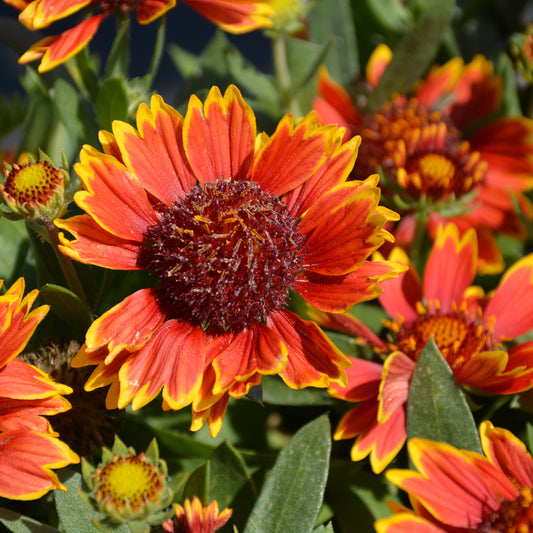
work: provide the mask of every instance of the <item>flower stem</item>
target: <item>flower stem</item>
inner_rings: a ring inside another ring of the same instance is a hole
[[[422,265],[421,263],[423,259],[422,252],[424,249],[427,233],[426,228],[427,216],[423,213],[417,213],[415,216],[416,223],[415,232],[409,254],[411,262],[417,271],[420,272]]]
[[[46,230],[47,236],[50,243],[51,244],[71,291],[77,295],[80,299],[87,303],[87,299],[84,291],[73,265],[70,259],[59,251],[59,243],[60,245],[58,230],[52,220],[48,219],[43,219],[42,221]]]
[[[272,39],[273,62],[277,81],[281,98],[286,111],[290,111],[296,118],[302,115],[299,104],[292,94],[292,82],[287,58],[286,39],[286,35],[282,32],[278,32]]]

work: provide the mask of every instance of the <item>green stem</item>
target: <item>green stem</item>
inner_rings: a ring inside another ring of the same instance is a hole
[[[52,220],[44,219],[42,221],[46,230],[49,242],[51,244],[71,291],[77,295],[80,299],[87,303],[87,299],[85,293],[72,263],[71,260],[60,252],[59,247],[60,242],[58,230]]]
[[[289,111],[296,117],[302,116],[301,110],[298,101],[292,96],[292,82],[287,58],[286,35],[281,32],[273,37],[272,42],[273,63],[276,77],[280,93],[285,109]]]
[[[416,213],[415,218],[416,222],[415,233],[410,250],[410,259],[413,265],[418,272],[421,272],[422,262],[423,258],[422,253],[425,244],[427,233],[426,227],[427,217],[426,213]]]

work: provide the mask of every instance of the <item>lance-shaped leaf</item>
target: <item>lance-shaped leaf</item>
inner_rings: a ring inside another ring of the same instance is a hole
[[[327,416],[323,415],[300,429],[281,452],[274,466],[267,476],[259,497],[252,511],[243,533],[311,533],[321,506],[327,479],[331,446],[330,427]]]
[[[419,437],[448,443],[458,448],[482,453],[477,429],[471,412],[460,388],[454,379],[452,371],[440,352],[432,338],[420,353],[411,382],[407,410],[407,433],[409,438]]]
[[[0,508],[0,523],[9,531],[13,533],[33,533],[37,532],[44,533],[60,533],[58,529],[52,527],[41,523],[29,517],[5,508]]]
[[[409,92],[415,81],[421,77],[434,59],[440,45],[445,32],[449,26],[455,7],[455,0],[436,0],[422,15],[414,26],[401,40],[394,49],[393,57],[382,76],[377,87],[371,94],[368,101],[368,111],[376,111],[395,93],[405,93]]]

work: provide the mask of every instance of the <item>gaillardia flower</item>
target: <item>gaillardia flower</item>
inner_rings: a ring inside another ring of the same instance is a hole
[[[26,63],[42,58],[38,71],[44,72],[54,68],[79,52],[92,40],[103,20],[116,11],[126,13],[135,12],[137,21],[141,24],[149,24],[176,6],[176,0],[3,0],[7,3],[20,10],[19,20],[30,30],[39,30],[49,27],[52,23],[82,11],[86,11],[92,14],[73,27],[57,35],[48,36],[36,43],[20,58],[19,62]],[[272,25],[269,15],[271,11],[268,0],[182,0],[224,30],[234,33],[241,33]]]
[[[16,358],[27,344],[35,329],[48,311],[48,306],[43,306],[30,310],[39,292],[32,291],[24,297],[24,281],[22,277],[0,297],[0,496],[8,499],[27,500],[39,498],[51,489],[65,489],[52,469],[79,462],[79,458],[59,439],[44,416],[64,412],[70,408],[69,402],[60,395],[71,393],[70,388],[52,381],[47,374]]]
[[[502,256],[494,238],[494,234],[501,233],[518,238],[524,237],[525,231],[514,209],[512,195],[516,196],[525,215],[531,217],[533,210],[523,193],[533,187],[533,121],[523,117],[491,118],[497,114],[502,98],[502,79],[494,73],[493,65],[482,56],[477,56],[465,66],[460,58],[452,59],[442,66],[434,68],[416,87],[410,95],[397,95],[375,112],[366,112],[357,108],[346,91],[328,77],[322,69],[315,106],[321,123],[336,123],[347,128],[346,138],[361,134],[362,140],[355,178],[371,169],[381,169],[388,185],[383,185],[383,194],[401,210],[402,219],[395,231],[397,244],[406,247],[413,241],[417,217],[425,223],[433,237],[440,223],[454,222],[463,235],[470,227],[476,230],[479,250],[478,270],[482,273],[498,273],[504,268]],[[370,88],[375,87],[392,56],[392,51],[381,44],[371,56],[367,69],[367,78]]]
[[[484,421],[479,428],[484,455],[459,449],[447,444],[414,437],[408,443],[408,449],[413,463],[418,471],[394,469],[387,471],[386,475],[388,479],[409,493],[414,511],[399,508],[397,514],[377,521],[375,525],[377,533],[439,533],[508,532],[525,533],[533,530],[533,461],[524,444],[506,429],[494,428],[490,421]]]
[[[291,388],[326,387],[331,382],[345,383],[346,358],[312,322],[304,321],[284,306],[292,289],[321,310],[340,313],[359,301],[374,298],[381,291],[378,282],[397,273],[398,265],[366,260],[390,235],[382,227],[397,215],[378,205],[380,197],[376,174],[364,181],[345,182],[355,161],[359,138],[342,144],[342,131],[333,126],[319,126],[312,113],[295,125],[290,114],[283,118],[272,136],[256,135],[255,116],[234,85],[223,95],[214,87],[203,104],[193,95],[184,118],[157,96],[152,98],[151,108],[141,104],[137,114],[137,129],[123,122],[113,122],[113,134],[101,132],[104,154],[86,145],[75,168],[86,189],[75,194],[75,202],[87,213],[55,223],[75,236],[71,242],[61,233],[62,252],[75,260],[114,269],[150,271],[159,281],[158,286],[137,291],[97,319],[86,333],[86,344],[73,361],[74,366],[98,365],[85,387],[89,390],[111,384],[107,397],[108,408],[143,407],[163,389],[164,408],[179,409],[193,402],[195,429],[207,417],[215,434],[229,396],[241,397],[266,374],[279,374]]]
[[[219,513],[218,504],[215,499],[208,505],[205,508],[198,497],[194,496],[191,502],[187,497],[182,507],[180,504],[174,504],[176,516],[176,523],[171,518],[163,524],[163,528],[166,532],[173,533],[213,533],[225,525],[232,515],[232,510],[227,508]]]
[[[112,450],[102,448],[102,462],[95,467],[85,460],[82,461],[82,474],[89,491],[81,493],[82,498],[91,506],[102,513],[102,518],[96,520],[103,529],[116,528],[116,524],[127,524],[132,533],[147,533],[151,530],[150,526],[160,525],[167,520],[172,512],[167,509],[172,501],[173,493],[168,484],[166,463],[159,456],[157,443],[154,438],[145,452],[137,454],[133,448],[127,446],[116,436]]]
[[[517,344],[506,350],[503,342],[512,340],[533,328],[533,254],[523,258],[508,270],[493,293],[486,297],[480,287],[470,287],[476,273],[477,243],[474,232],[470,230],[460,239],[456,226],[452,224],[438,230],[437,237],[426,266],[422,286],[413,267],[396,278],[384,282],[379,302],[394,320],[384,322],[389,331],[386,341],[381,339],[350,315],[317,317],[321,325],[345,331],[363,339],[385,358],[384,364],[365,360],[352,359],[352,366],[347,372],[349,385],[345,388],[333,384],[329,391],[337,398],[360,403],[342,417],[335,434],[336,440],[358,437],[352,449],[352,460],[359,460],[369,455],[374,472],[381,472],[395,456],[406,440],[405,417],[411,379],[418,356],[432,337],[451,369],[458,384],[475,391],[496,394],[513,394],[533,387],[533,341]],[[408,258],[400,248],[394,248],[388,260],[408,264]]]

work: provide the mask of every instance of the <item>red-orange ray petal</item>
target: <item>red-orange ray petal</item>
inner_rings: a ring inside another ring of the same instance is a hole
[[[396,514],[391,517],[378,520],[374,525],[377,533],[444,533],[446,531],[421,517],[408,512]]]
[[[460,384],[489,391],[493,387],[505,389],[511,386],[514,380],[514,373],[505,374],[508,358],[507,352],[494,350],[495,351],[486,351],[469,354],[469,357],[460,365],[453,368],[455,380]]]
[[[31,0],[4,0],[5,3],[12,6],[20,11],[24,10],[31,2]]]
[[[352,181],[338,186],[324,194],[309,210],[304,216],[300,224],[300,230],[306,237],[307,252],[302,264],[306,270],[320,274],[331,275],[343,275],[353,271],[384,241],[378,234],[378,228],[383,227],[386,221],[385,216],[376,213],[380,195],[379,189],[375,187],[378,178],[371,177],[363,182]]]
[[[87,45],[91,41],[99,27],[104,17],[103,15],[97,15],[87,19],[79,24],[75,27],[55,36],[46,37],[35,44],[19,58],[19,63],[24,64],[43,57],[37,71],[41,73],[49,71],[75,55]]]
[[[342,87],[331,79],[325,67],[319,68],[318,89],[318,94],[321,96],[314,98],[313,107],[316,111],[318,120],[323,124],[335,124],[339,127],[345,127],[344,139],[346,141],[355,135],[357,125],[361,119],[361,115],[354,105],[350,96]]]
[[[328,145],[334,138],[335,131],[330,127],[318,126],[314,113],[310,113],[295,126],[292,115],[288,114],[281,119],[272,137],[260,137],[262,143],[255,157],[252,173],[252,179],[258,183],[262,188],[276,196],[281,196],[290,191],[299,187],[312,177],[319,167],[324,164],[328,153]]]
[[[229,393],[224,393],[218,400],[205,410],[196,411],[193,406],[192,413],[192,419],[190,429],[192,431],[197,431],[204,425],[206,421],[208,422],[210,433],[213,438],[216,437],[222,426],[223,419],[229,399]]]
[[[449,313],[452,309],[453,303],[458,304],[462,301],[465,290],[470,286],[476,274],[477,258],[477,242],[474,230],[470,230],[460,239],[458,229],[452,224],[448,224],[444,228],[440,227],[426,266],[424,274],[424,293],[429,306],[437,303],[443,313]]]
[[[367,81],[372,88],[376,88],[383,73],[392,59],[392,52],[390,48],[384,44],[379,44],[374,50],[370,56],[366,68],[366,77]]]
[[[143,235],[147,227],[158,223],[159,219],[151,204],[143,187],[138,177],[112,157],[101,153],[89,146],[85,146],[80,155],[81,163],[75,164],[75,169],[86,189],[75,194],[75,201],[88,214],[106,231],[126,240],[143,242]]]
[[[122,408],[131,403],[134,410],[141,408],[155,398],[162,388],[166,405],[172,409],[179,409],[191,403],[198,393],[205,364],[205,352],[206,338],[202,328],[180,321],[170,319],[157,328],[146,344],[123,364],[119,372],[120,384],[120,394],[118,407]]]
[[[358,436],[351,450],[351,458],[355,461],[362,460],[370,454],[370,461],[374,473],[381,473],[397,454],[402,447],[406,439],[405,420],[405,412],[403,408],[397,409],[384,423],[378,423],[377,417],[378,409],[378,403],[376,399],[369,399],[359,404],[344,416],[336,429],[334,437],[337,440]]]
[[[86,6],[91,3],[91,0],[35,0],[28,4],[25,10],[20,14],[19,19],[26,27],[33,30],[47,27],[53,22],[67,17],[70,15],[79,11]]]
[[[378,419],[380,423],[385,422],[397,409],[406,407],[409,395],[409,389],[411,380],[415,367],[415,361],[401,352],[393,352],[386,360],[384,364],[382,377],[379,394],[379,404]]]
[[[402,319],[408,322],[418,319],[418,315],[416,311],[416,303],[422,300],[422,289],[420,280],[416,271],[409,261],[407,254],[401,248],[394,248],[389,256],[389,261],[396,263],[403,264],[408,266],[408,270],[391,279],[385,281],[381,284],[383,292],[379,295],[379,302],[389,315],[395,319]]]
[[[255,373],[264,374],[276,374],[285,368],[287,360],[287,349],[279,335],[265,324],[258,323],[238,333],[229,333],[217,336],[209,342],[208,351],[209,351],[208,360],[212,360],[212,364],[216,374],[216,381],[213,388],[213,394],[217,395],[228,389],[234,380],[245,381]]]
[[[447,110],[452,120],[457,127],[462,130],[469,126],[497,111],[501,100],[502,90],[502,78],[494,74],[494,66],[483,56],[477,54],[471,62],[467,64],[452,88],[453,99]]]
[[[137,262],[140,251],[144,244],[137,241],[125,240],[110,233],[101,228],[89,215],[79,215],[63,220],[57,218],[54,222],[58,228],[66,230],[74,236],[74,240],[67,239],[63,233],[59,233],[59,239],[61,243],[59,247],[62,253],[75,260],[83,263],[96,265],[106,268],[122,270],[138,270]]]
[[[300,389],[308,386],[319,387],[327,387],[331,382],[346,383],[346,377],[344,368],[350,366],[350,361],[339,351],[314,322],[306,321],[286,309],[281,309],[270,316],[267,320],[267,325],[279,334],[288,350],[287,367],[279,374],[288,386],[295,389]]]
[[[533,254],[530,254],[517,262],[506,272],[488,303],[483,315],[487,320],[494,316],[493,334],[498,338],[506,340],[513,339],[527,332],[533,328]]]
[[[383,365],[362,359],[350,358],[352,366],[346,369],[347,382],[346,386],[334,383],[330,387],[328,391],[331,395],[337,398],[352,402],[356,402],[378,397],[383,369]]]
[[[292,216],[301,217],[321,196],[334,187],[346,181],[353,167],[361,140],[362,139],[358,136],[341,145],[337,141],[332,141],[334,148],[327,156],[323,163],[316,169],[311,178],[295,189],[289,192],[282,198],[291,213]]]
[[[149,107],[144,104],[139,105],[136,118],[138,131],[129,124],[117,121],[113,122],[113,132],[115,140],[125,165],[135,173],[141,181],[143,188],[156,198],[166,205],[170,205],[184,196],[196,184],[196,178],[186,160],[182,138],[184,118],[174,109],[165,103],[159,95],[153,95]]]
[[[346,311],[356,303],[375,298],[382,292],[382,288],[377,284],[398,274],[398,265],[388,262],[364,261],[356,271],[342,276],[329,276],[305,271],[297,277],[294,289],[307,301],[322,311],[336,312]]]
[[[189,163],[199,181],[203,183],[219,179],[248,180],[253,156],[256,129],[255,116],[253,112],[243,99],[239,91],[234,85],[230,85],[223,96],[217,86],[212,88],[204,104],[195,96],[191,96],[183,127],[183,142]]]
[[[273,22],[269,16],[272,12],[269,1],[267,0],[183,0],[189,5],[205,17],[224,30],[231,33],[239,34],[271,26]]]
[[[463,451],[446,444],[416,438],[409,441],[408,446],[411,457],[419,472],[391,470],[387,474],[388,478],[403,489],[414,495],[439,520],[454,527],[475,528],[482,518],[499,508],[502,499],[515,500],[518,490],[506,476],[485,458],[476,453]]]
[[[147,24],[155,20],[165,14],[165,13],[176,6],[176,0],[145,0],[140,2],[136,11],[136,17],[138,22],[142,24]]]
[[[0,496],[8,499],[27,500],[37,499],[52,489],[66,490],[51,468],[60,468],[70,464],[79,462],[78,456],[71,451],[66,444],[49,435],[23,430],[4,432],[0,434]]]
[[[57,433],[53,431],[49,421],[43,417],[67,411],[71,408],[71,405],[66,399],[59,395],[41,400],[16,400],[4,398],[0,394],[0,432],[15,430],[28,430],[43,433],[48,433],[57,436]]]
[[[503,473],[510,479],[515,480],[521,487],[531,487],[533,484],[533,461],[524,444],[511,433],[507,430],[502,428],[495,428],[490,421],[484,421],[480,426],[480,434],[483,451],[492,464],[498,466]]]
[[[34,400],[46,398],[59,394],[69,394],[73,391],[70,387],[53,381],[48,374],[31,365],[17,359],[16,358],[0,369],[0,396],[5,398]]]
[[[24,349],[36,328],[48,311],[49,307],[45,306],[38,307],[32,311],[29,311],[38,294],[37,290],[32,291],[23,298],[24,282],[23,278],[19,278],[7,292],[0,297],[0,369],[13,359]]]
[[[141,289],[127,297],[93,322],[86,334],[86,343],[88,351],[95,351],[102,347],[106,347],[108,354],[105,362],[110,362],[114,356],[124,349],[131,351],[137,350],[146,344],[155,330],[159,327],[166,317],[159,307],[151,289]],[[72,361],[72,366],[78,366],[78,354]]]
[[[418,101],[429,107],[438,107],[441,102],[445,102],[445,98],[449,95],[462,71],[464,64],[462,58],[453,58],[443,65],[432,68],[428,75],[421,82],[415,94]]]

